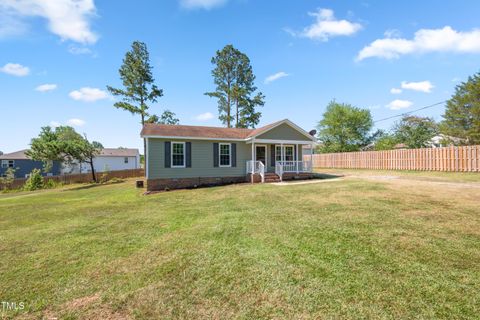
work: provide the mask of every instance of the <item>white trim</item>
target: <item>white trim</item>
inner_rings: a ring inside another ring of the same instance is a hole
[[[186,143],[182,141],[183,142],[175,141],[171,141],[171,153],[170,151],[171,162],[170,167],[173,168],[186,168]],[[173,163],[173,145],[176,144],[182,144],[183,146],[183,165],[179,166],[177,165],[176,167]]]
[[[218,161],[219,167],[231,167],[232,159],[232,148],[231,143],[219,143],[218,154],[219,152],[219,157]],[[221,165],[221,146],[224,145],[228,145],[229,147],[229,164],[227,165]]]
[[[256,139],[255,141],[256,143],[273,144],[278,144],[282,143],[287,144],[293,144],[293,145],[297,144],[304,145],[308,145],[316,142],[311,141],[297,140],[289,140],[271,139]],[[250,144],[252,142],[250,141],[246,141],[246,144]]]
[[[165,139],[169,139],[188,140],[198,140],[217,141],[246,141],[246,139],[223,138],[217,138],[197,137],[177,136],[170,136],[150,135],[141,135],[141,137],[146,138],[154,138]]]
[[[283,124],[286,124],[290,126],[294,129],[298,131],[304,135],[309,138],[310,142],[311,140],[315,140],[315,137],[311,135],[300,127],[298,126],[288,119],[285,119],[280,121],[273,126],[264,131],[261,132],[254,136],[248,138],[245,140],[249,140],[257,137]]]
[[[256,148],[259,147],[264,147],[265,149],[265,167],[268,167],[268,149],[267,145],[263,144],[256,144],[255,147],[255,152],[254,159],[251,160],[258,161],[260,160],[257,160],[257,155]]]
[[[148,159],[149,149],[149,138],[145,138],[146,140],[146,148],[144,157],[145,171],[146,179],[149,179],[149,163]]]

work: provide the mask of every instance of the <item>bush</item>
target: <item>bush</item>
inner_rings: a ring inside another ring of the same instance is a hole
[[[40,170],[38,169],[33,169],[28,178],[24,186],[24,190],[31,191],[42,189],[44,185],[44,181]]]

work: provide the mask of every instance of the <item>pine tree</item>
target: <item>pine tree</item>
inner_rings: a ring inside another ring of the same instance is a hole
[[[127,52],[122,65],[119,70],[120,77],[123,83],[124,89],[117,89],[107,85],[107,88],[112,95],[122,97],[122,101],[114,103],[114,107],[125,110],[135,115],[140,115],[142,127],[151,115],[148,112],[149,107],[147,103],[156,103],[157,99],[163,96],[163,90],[158,88],[155,83],[152,73],[152,67],[150,63],[149,55],[146,44],[142,42],[136,41],[133,42],[131,51]],[[144,155],[146,151],[146,142],[144,139]]]

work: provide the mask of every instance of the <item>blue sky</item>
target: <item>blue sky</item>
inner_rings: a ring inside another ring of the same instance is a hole
[[[261,125],[287,117],[307,130],[312,129],[321,118],[327,104],[332,99],[370,109],[374,119],[380,119],[448,99],[457,83],[479,70],[480,58],[480,1],[470,1],[296,1],[210,0],[122,1],[61,0],[49,5],[43,0],[1,0],[0,5],[0,151],[9,152],[28,147],[31,138],[37,135],[41,127],[46,125],[70,124],[93,140],[98,140],[106,147],[141,147],[139,119],[113,107],[113,100],[106,92],[106,85],[120,86],[118,70],[124,55],[134,40],[144,41],[149,48],[156,83],[164,90],[164,96],[150,110],[158,114],[167,108],[176,113],[182,124],[219,125],[216,101],[202,94],[213,89],[210,60],[216,50],[231,43],[250,57],[257,78],[256,84],[266,96]],[[416,113],[440,120],[444,108],[440,106]],[[389,128],[394,120],[376,123],[378,128]]]

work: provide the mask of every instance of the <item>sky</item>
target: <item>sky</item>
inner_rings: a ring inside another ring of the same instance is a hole
[[[211,59],[217,51],[230,43],[249,56],[256,78],[256,86],[267,96],[260,125],[287,118],[308,131],[315,128],[331,99],[370,109],[374,120],[379,120],[449,99],[456,85],[480,70],[480,1],[391,1],[371,0],[349,1],[310,0],[283,1],[249,0],[172,0],[104,1],[82,0],[0,0],[0,150],[6,153],[28,148],[31,138],[37,136],[42,126],[70,125],[80,132],[108,147],[129,147],[142,149],[139,117],[113,107],[115,99],[108,94],[105,86],[121,87],[118,70],[132,42],[138,40],[146,43],[149,51],[155,80],[164,93],[157,103],[150,106],[152,113],[161,114],[166,108],[176,113],[181,124],[220,126],[216,101],[203,93],[214,90]],[[440,120],[445,106],[439,105],[414,113]],[[375,128],[388,129],[396,119],[375,122]]]

